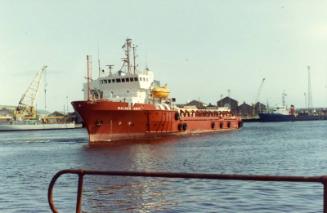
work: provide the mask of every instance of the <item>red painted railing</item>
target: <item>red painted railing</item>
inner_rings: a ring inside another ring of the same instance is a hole
[[[49,205],[53,213],[58,213],[53,201],[53,189],[56,182],[59,177],[64,174],[74,174],[78,175],[78,188],[77,192],[76,213],[81,213],[82,203],[83,179],[85,175],[119,176],[147,177],[173,178],[178,179],[200,179],[223,180],[253,181],[263,181],[286,182],[302,182],[319,183],[323,184],[324,191],[323,196],[323,212],[327,213],[327,176],[271,176],[249,175],[240,175],[218,174],[192,173],[175,173],[153,172],[140,172],[118,171],[107,171],[85,170],[63,170],[55,174],[51,181],[49,185],[48,192],[48,199]]]

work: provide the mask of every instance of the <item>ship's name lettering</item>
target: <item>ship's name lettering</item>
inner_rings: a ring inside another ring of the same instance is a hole
[[[118,110],[141,110],[141,108],[139,107],[117,107]]]

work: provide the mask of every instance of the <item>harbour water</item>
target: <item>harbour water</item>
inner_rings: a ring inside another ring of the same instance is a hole
[[[310,122],[261,123],[246,123],[241,130],[233,132],[173,138],[158,141],[117,144],[99,148],[91,148],[87,146],[87,134],[84,129],[48,131],[14,132],[0,132],[0,212],[50,212],[47,201],[47,189],[51,178],[59,170],[72,168],[111,170],[175,172],[191,172],[237,174],[276,175],[327,175],[327,121],[312,121]],[[88,212],[274,212],[322,212],[322,185],[307,183],[289,183],[192,180],[154,178],[109,177],[94,177],[86,176],[83,197],[83,211]],[[77,178],[73,175],[68,175],[59,179],[55,189],[55,203],[60,212],[73,212],[75,207]]]

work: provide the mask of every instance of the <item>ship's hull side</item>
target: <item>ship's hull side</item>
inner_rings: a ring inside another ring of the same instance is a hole
[[[78,101],[72,102],[74,109],[80,114],[84,121],[84,125],[87,129],[90,143],[98,143],[123,140],[144,139],[172,135],[183,135],[187,134],[198,133],[222,131],[226,131],[238,129],[242,124],[239,118],[233,117],[223,118],[219,116],[187,116],[183,117],[178,114],[176,116],[177,111],[171,110],[157,110],[153,104],[136,104],[131,107],[128,103],[120,102],[102,101]]]
[[[265,122],[278,122],[293,121],[295,120],[295,116],[293,115],[274,114],[272,113],[260,113],[259,115],[260,121]]]
[[[21,131],[40,130],[50,130],[65,129],[69,129],[80,128],[81,126],[74,123],[67,123],[63,124],[1,124],[0,127],[0,131]]]
[[[323,120],[327,120],[327,116],[325,115],[296,115],[298,116],[292,115],[287,115],[268,113],[259,113],[260,121],[265,122],[277,122],[296,121],[306,121]]]

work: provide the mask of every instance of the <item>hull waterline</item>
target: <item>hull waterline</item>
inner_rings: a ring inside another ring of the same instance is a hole
[[[228,131],[238,129],[242,126],[242,122],[240,118],[231,116],[225,117],[224,116],[212,113],[207,113],[188,115],[184,116],[176,111],[174,110],[157,110],[153,104],[136,104],[130,107],[128,103],[120,102],[116,102],[101,100],[99,101],[78,101],[72,102],[74,109],[80,114],[84,121],[84,125],[88,131],[90,144],[116,141],[133,140],[153,139],[153,138],[176,135],[187,135],[204,133]]]

